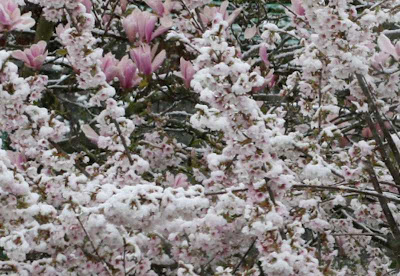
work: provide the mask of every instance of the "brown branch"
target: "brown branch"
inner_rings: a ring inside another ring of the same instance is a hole
[[[396,240],[400,240],[400,231],[391,211],[388,205],[388,199],[385,197],[378,197],[379,202],[381,206],[383,212],[385,216],[390,228],[393,235]],[[367,170],[374,188],[379,194],[383,193],[374,170],[370,162],[366,162]]]
[[[384,198],[389,201],[395,202],[400,204],[400,198],[395,198],[389,197],[379,193],[371,191],[359,190],[354,188],[342,187],[333,186],[307,185],[293,185],[292,188],[293,189],[301,190],[306,189],[323,191],[328,190],[338,191],[347,192],[351,192],[364,195],[371,196],[379,198]]]
[[[386,128],[378,108],[375,103],[370,90],[366,83],[365,79],[360,74],[356,74],[357,79],[361,89],[368,101],[369,106],[372,112],[375,116],[387,142],[394,156],[398,166],[397,165],[397,169],[393,164],[391,160],[389,160],[389,155],[386,151],[386,149],[379,135],[377,130],[370,117],[369,114],[365,114],[364,117],[368,124],[372,132],[374,139],[378,145],[378,149],[381,155],[382,159],[390,172],[396,184],[396,185],[400,186],[400,175],[399,171],[400,161],[400,154],[389,132]],[[399,194],[400,192],[400,188],[398,188]]]
[[[133,165],[134,163],[128,148],[125,138],[122,134],[122,132],[120,128],[119,123],[114,119],[112,119],[112,121],[116,127],[117,130],[119,134],[119,136],[123,145],[125,153],[126,154],[129,161],[130,165]]]
[[[92,248],[95,253],[96,257],[102,262],[108,274],[109,275],[111,276],[112,275],[110,271],[109,270],[109,264],[105,261],[103,257],[101,257],[99,253],[97,248],[96,248],[87,231],[83,225],[83,224],[79,217],[78,216],[76,217],[82,229],[87,237]],[[85,252],[83,249],[82,251],[85,253]]]

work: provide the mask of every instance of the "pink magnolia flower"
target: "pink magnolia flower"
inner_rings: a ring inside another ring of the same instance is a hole
[[[14,51],[12,54],[13,57],[24,62],[26,66],[31,68],[35,70],[40,70],[41,67],[47,56],[46,45],[47,45],[45,41],[40,41],[36,44],[32,45],[29,49],[25,49],[23,53],[21,50]]]
[[[239,15],[242,9],[240,8],[237,9],[232,12],[231,15],[228,15],[227,6],[228,8],[229,3],[228,1],[224,1],[221,5],[220,7],[212,7],[206,6],[200,14],[200,17],[203,23],[203,24],[207,25],[213,21],[215,17],[216,14],[218,13],[222,14],[223,18],[223,20],[228,22],[229,26],[230,25],[234,22],[235,18]]]
[[[105,73],[106,77],[106,81],[109,82],[112,80],[113,80],[117,73],[117,69],[118,61],[111,53],[107,53],[101,60],[101,70]]]
[[[172,0],[166,0],[163,4],[163,1],[161,0],[145,0],[145,2],[148,6],[152,8],[155,13],[161,17],[169,13],[174,7],[176,3],[171,1]]]
[[[193,66],[190,61],[186,61],[183,57],[181,57],[180,62],[180,68],[183,80],[186,87],[186,88],[190,88],[190,83],[193,78],[193,77],[196,72],[193,67]]]
[[[265,45],[261,45],[259,49],[259,54],[262,60],[266,66],[267,67],[269,67],[270,63],[268,59],[267,49]]]
[[[293,10],[294,13],[299,16],[304,16],[305,14],[305,10],[302,4],[302,0],[291,0],[291,2]]]
[[[117,76],[120,82],[120,84],[121,88],[125,89],[129,89],[135,86],[139,83],[141,79],[137,74],[137,68],[133,62],[129,59],[128,54],[121,59],[117,66]]]
[[[158,69],[161,65],[166,57],[166,50],[162,50],[156,57],[155,54],[158,46],[154,46],[152,50],[149,45],[145,44],[147,45],[141,45],[141,46],[130,51],[130,55],[131,57],[135,62],[140,72],[145,75],[150,75]]]
[[[377,42],[379,47],[383,52],[393,56],[397,61],[400,57],[400,45],[398,42],[395,47],[388,37],[383,34],[381,34],[378,39]]]
[[[155,38],[167,31],[170,28],[164,27],[166,26],[161,26],[154,31],[156,22],[157,22],[157,17],[147,12],[143,12],[139,10],[135,10],[127,17],[123,21],[123,27],[127,35],[130,42],[132,43],[136,42],[137,38],[140,42],[145,42],[149,43],[151,41]]]
[[[35,24],[35,20],[31,16],[31,12],[26,13],[22,15],[20,10],[14,0],[0,0],[0,32],[11,31],[17,29],[23,30],[31,28]]]

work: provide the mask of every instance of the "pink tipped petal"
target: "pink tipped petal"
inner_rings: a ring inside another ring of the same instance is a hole
[[[241,13],[242,9],[243,8],[239,8],[235,10],[234,10],[231,15],[230,15],[226,21],[227,21],[229,25],[231,25],[239,14]]]
[[[164,50],[162,50],[155,58],[153,62],[152,63],[152,70],[153,72],[157,70],[161,65],[165,59],[166,57],[166,51]]]
[[[163,4],[161,0],[146,0],[145,2],[148,6],[152,8],[154,12],[156,12],[159,16],[163,16],[165,11],[164,5]]]
[[[146,42],[150,43],[149,42],[153,39],[153,33],[157,19],[157,18],[153,16],[146,22],[145,29],[145,34]]]
[[[225,15],[226,14],[229,3],[228,1],[224,1],[221,5],[219,9],[219,11],[224,17]]]
[[[39,48],[41,52],[44,52],[45,48],[46,48],[47,44],[46,42],[42,40],[43,41],[40,41],[36,44],[38,48]]]
[[[161,35],[170,29],[170,27],[160,26],[160,27],[156,29],[156,31],[152,34],[151,39],[152,40],[157,37]]]
[[[180,62],[180,68],[183,80],[186,87],[186,88],[190,88],[190,83],[193,78],[195,71],[190,61],[186,61],[183,57],[181,57]]]
[[[244,33],[245,40],[246,39],[250,39],[254,37],[256,35],[257,31],[257,27],[255,24],[254,26],[246,29]]]
[[[34,69],[39,70],[40,70],[40,69],[44,62],[46,58],[45,56],[39,56],[35,58],[34,59],[33,64],[32,64]]]
[[[27,58],[25,53],[20,50],[16,50],[18,51],[14,51],[12,54],[12,57],[16,59],[20,60],[26,63],[26,62],[30,62],[29,61]]]

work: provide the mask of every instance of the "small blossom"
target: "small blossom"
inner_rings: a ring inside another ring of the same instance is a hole
[[[23,53],[21,50],[14,51],[12,54],[13,57],[24,62],[26,66],[31,68],[35,70],[40,70],[41,67],[47,56],[48,51],[45,51],[47,45],[45,41],[41,41],[36,44],[32,45],[29,49],[25,49]]]
[[[149,45],[141,45],[141,46],[130,51],[130,55],[136,64],[140,72],[145,75],[150,75],[158,69],[161,65],[166,57],[166,52],[167,51],[163,50],[156,56],[155,55],[156,49],[157,51],[157,46],[153,47],[153,49],[151,49]]]
[[[20,10],[14,0],[0,0],[0,32],[11,31],[17,29],[21,30],[30,29],[35,23],[34,19],[31,16],[31,12],[26,13],[22,15]]]
[[[190,88],[190,83],[193,78],[193,77],[196,72],[193,67],[193,66],[190,61],[186,61],[183,57],[181,57],[180,62],[180,68],[181,72],[186,88]]]

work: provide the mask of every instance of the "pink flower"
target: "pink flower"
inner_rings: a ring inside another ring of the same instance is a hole
[[[12,165],[13,165],[19,169],[23,170],[23,165],[27,160],[25,156],[25,155],[22,154],[17,152],[9,151],[8,149],[7,154],[7,155]]]
[[[180,68],[183,80],[186,87],[186,88],[190,88],[190,83],[193,78],[193,77],[196,72],[193,67],[193,66],[190,61],[186,61],[183,57],[181,57],[180,62]]]
[[[241,10],[241,8],[239,8],[233,11],[231,15],[228,15],[227,8],[229,4],[229,2],[228,1],[224,1],[221,5],[220,7],[211,7],[207,6],[204,8],[202,13],[200,13],[200,17],[203,23],[203,24],[207,25],[213,21],[217,13],[218,13],[222,14],[223,18],[223,20],[228,22],[230,26],[234,21],[236,17],[240,14]]]
[[[261,45],[259,49],[259,54],[262,60],[266,66],[267,67],[269,67],[270,63],[268,59],[267,49],[265,45]]]
[[[154,46],[152,50],[149,45],[141,45],[141,46],[130,51],[130,55],[131,57],[135,62],[140,72],[145,75],[150,75],[158,69],[161,65],[166,57],[166,53],[163,49],[156,57],[155,54],[158,46]]]
[[[116,58],[110,53],[107,53],[101,60],[101,66],[100,66],[103,72],[105,73],[106,77],[106,81],[109,82],[112,80],[113,80],[117,73],[117,68],[118,62]]]
[[[31,12],[26,13],[21,16],[21,12],[14,0],[0,0],[0,32],[11,31],[16,29],[23,30],[31,28],[35,23],[31,16]]]
[[[121,59],[117,66],[117,76],[120,82],[120,87],[124,89],[129,89],[135,86],[140,83],[141,78],[137,75],[137,68],[133,62],[129,59],[128,54]]]
[[[155,13],[162,17],[163,16],[167,14],[174,8],[175,4],[175,2],[171,2],[171,0],[166,0],[163,4],[163,1],[161,0],[145,0],[145,2],[148,6],[152,8]]]
[[[294,13],[299,16],[304,16],[305,14],[305,10],[303,6],[302,5],[302,0],[291,0],[291,2],[293,10]]]
[[[45,41],[40,41],[36,44],[32,45],[29,49],[25,49],[23,53],[21,50],[13,51],[12,56],[16,59],[23,61],[27,67],[29,67],[35,70],[40,70],[41,67],[47,56],[48,51],[45,51],[47,45]]]
[[[149,13],[144,11],[135,10],[127,17],[123,21],[123,27],[127,35],[130,42],[132,43],[136,42],[137,38],[140,42],[146,42],[148,43],[158,36],[166,32],[169,28],[162,26],[154,31],[156,22],[157,22],[157,17]]]

